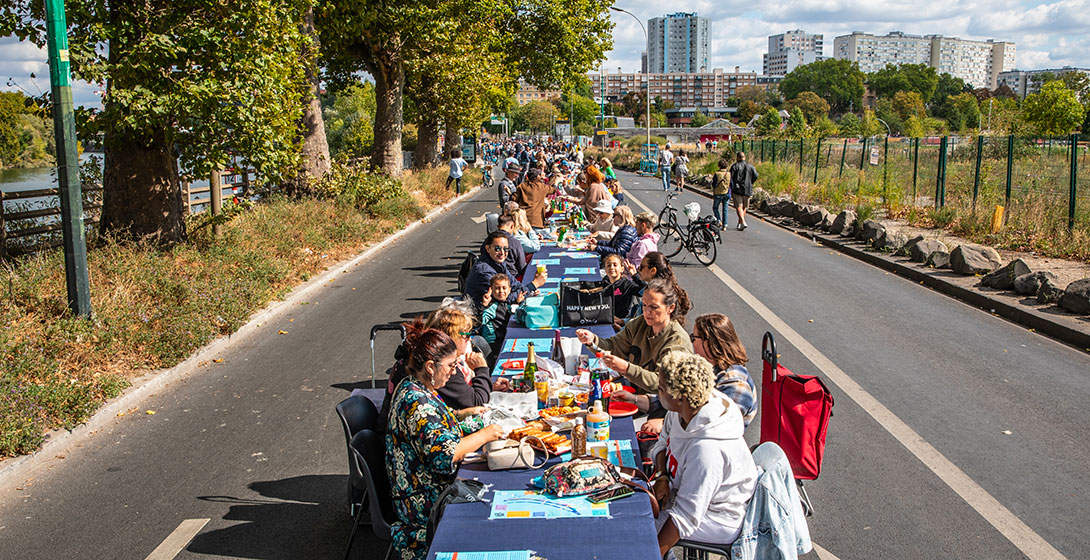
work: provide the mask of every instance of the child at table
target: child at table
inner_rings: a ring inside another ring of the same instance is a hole
[[[643,289],[643,283],[637,283],[629,276],[625,274],[624,259],[620,254],[606,254],[601,260],[601,269],[603,277],[601,283],[613,297],[614,329],[619,331],[629,319],[636,315],[634,312],[635,304]]]
[[[506,337],[507,326],[511,312],[511,305],[522,301],[526,293],[520,293],[512,299],[511,294],[511,284],[508,275],[496,274],[490,280],[490,286],[483,296],[479,320],[481,337],[487,342],[492,350],[491,357],[498,356],[500,347]]]

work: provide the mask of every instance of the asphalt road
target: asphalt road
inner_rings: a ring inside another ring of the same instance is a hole
[[[495,191],[488,189],[335,280],[307,302],[263,324],[256,335],[236,341],[220,363],[211,363],[148,399],[70,453],[0,494],[0,558],[146,558],[186,519],[210,519],[177,558],[337,558],[343,556],[350,526],[345,501],[347,462],[343,437],[333,406],[370,375],[367,331],[372,324],[403,319],[429,310],[452,291],[463,251],[478,248],[485,226],[471,219],[495,208]],[[746,232],[725,231],[717,265],[768,309],[761,313],[690,256],[677,262],[676,272],[695,304],[694,314],[723,311],[733,319],[750,355],[750,371],[759,379],[761,334],[770,329],[769,312],[782,320],[989,496],[1067,558],[1082,558],[1090,547],[1086,493],[1090,461],[1080,421],[1090,395],[1090,356],[752,218]],[[1023,558],[1023,553],[985,517],[995,512],[974,507],[892,434],[842,388],[830,382],[836,401],[821,478],[807,485],[818,512],[809,521],[813,540],[838,558]],[[801,374],[818,372],[822,360],[795,347],[778,331],[781,363]],[[630,195],[657,211],[663,202],[660,182],[620,173]],[[362,531],[353,557],[382,558],[386,545]],[[388,364],[394,342],[388,338],[377,350],[380,370]],[[699,201],[708,213],[709,201],[687,192],[680,202]],[[759,422],[747,434],[756,442]]]

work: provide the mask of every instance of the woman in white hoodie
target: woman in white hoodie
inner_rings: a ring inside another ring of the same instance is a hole
[[[733,542],[739,536],[748,503],[754,492],[758,472],[743,436],[744,426],[738,406],[713,388],[715,377],[711,364],[700,356],[683,352],[670,352],[660,363],[658,393],[661,404],[667,411],[662,433],[651,453],[655,466],[654,493],[663,507],[656,522],[660,550],[663,555],[681,539],[725,545]]]

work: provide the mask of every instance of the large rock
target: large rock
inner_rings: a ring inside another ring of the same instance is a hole
[[[1090,314],[1090,278],[1085,278],[1071,283],[1067,287],[1064,291],[1063,295],[1059,297],[1058,304],[1064,309],[1073,313],[1080,314]]]
[[[883,230],[878,237],[872,243],[873,248],[880,251],[895,253],[900,251],[908,240],[907,234],[896,230]]]
[[[769,200],[771,196],[767,191],[760,187],[754,187],[752,196],[751,201],[755,203],[760,203],[760,202]]]
[[[949,250],[945,243],[937,240],[922,240],[912,245],[909,249],[909,255],[912,261],[924,263],[928,261],[928,258],[932,253],[939,252],[949,255]]]
[[[833,221],[829,231],[830,233],[839,235],[844,233],[845,229],[850,229],[856,218],[855,212],[848,210],[844,210],[839,213]]]
[[[834,217],[830,212],[826,212],[821,222],[816,226],[825,231],[829,231],[831,228],[833,223]]]
[[[1048,279],[1054,283],[1057,279],[1056,275],[1047,271],[1039,271],[1021,275],[1015,278],[1013,282],[1013,288],[1016,293],[1021,295],[1032,296],[1037,294],[1044,280]]]
[[[899,255],[907,256],[911,254],[911,249],[926,238],[922,235],[918,235],[909,239],[905,243],[897,253]]]
[[[998,252],[992,248],[975,244],[962,244],[950,252],[950,266],[955,273],[963,275],[986,274],[994,270],[1003,264]]]
[[[774,216],[792,216],[793,214],[795,203],[789,200],[781,199],[771,203],[769,208],[768,213]]]
[[[869,243],[878,238],[881,234],[885,232],[885,227],[881,223],[874,220],[867,220],[863,223],[859,232],[857,232],[856,237],[865,242]]]
[[[1028,265],[1021,259],[1017,259],[1000,268],[988,274],[981,279],[981,284],[984,286],[1001,290],[1008,290],[1012,288],[1016,278],[1030,273],[1031,271]]]
[[[817,206],[808,206],[804,212],[800,213],[796,220],[802,225],[808,227],[816,227],[826,220],[829,214],[825,209]]]
[[[929,254],[926,260],[926,264],[934,268],[939,269],[949,268],[950,266],[951,253],[941,250],[937,250],[930,253]]]
[[[1055,284],[1055,278],[1042,278],[1037,294],[1037,302],[1043,304],[1056,303],[1063,294],[1065,292]]]

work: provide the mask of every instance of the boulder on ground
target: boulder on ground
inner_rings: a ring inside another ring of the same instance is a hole
[[[818,226],[828,218],[829,214],[825,209],[818,206],[808,206],[806,210],[799,215],[796,219],[801,225],[808,227],[814,227]]]
[[[1043,304],[1056,303],[1063,294],[1065,292],[1055,284],[1055,279],[1046,277],[1041,280],[1041,281],[1037,294],[1037,299],[1038,303]]]
[[[1003,290],[1008,290],[1012,288],[1016,278],[1030,273],[1031,271],[1028,265],[1021,259],[1016,259],[1006,265],[988,274],[981,279],[981,285],[988,287]]]
[[[938,269],[950,268],[951,253],[940,250],[930,252],[925,262],[929,266]]]
[[[832,222],[832,224],[829,229],[829,232],[833,234],[842,234],[846,229],[850,229],[856,218],[856,213],[848,209],[840,212]]]
[[[793,209],[795,204],[792,200],[780,199],[770,203],[768,213],[774,216],[789,216],[793,215]]]
[[[771,214],[771,205],[768,199],[764,199],[757,202],[756,207],[760,212],[767,214]]]
[[[825,231],[829,231],[831,228],[833,223],[834,217],[831,213],[826,212],[822,221],[816,226]]]
[[[879,235],[872,243],[873,248],[880,251],[895,253],[900,251],[908,240],[907,234],[897,230],[883,230]]]
[[[1067,286],[1063,293],[1058,300],[1059,306],[1070,312],[1082,315],[1090,314],[1090,278],[1085,278],[1073,282]]]
[[[1013,282],[1013,288],[1016,293],[1021,295],[1032,296],[1037,294],[1043,281],[1047,278],[1054,282],[1057,280],[1056,274],[1046,271],[1039,271],[1021,275],[1015,278]]]
[[[923,240],[914,244],[910,247],[908,252],[911,260],[922,263],[927,262],[930,255],[935,252],[941,252],[949,255],[949,250],[945,243],[937,240]]]
[[[962,244],[950,252],[950,266],[955,273],[963,275],[986,274],[1003,265],[1002,261],[997,251],[992,248],[975,244]]]
[[[751,203],[758,203],[769,200],[771,196],[767,191],[760,187],[755,187],[752,194],[751,199]]]
[[[924,235],[918,235],[909,239],[905,243],[897,253],[899,255],[910,256],[912,247],[925,240]]]
[[[874,220],[866,220],[855,237],[860,238],[861,235],[861,240],[868,243],[878,238],[881,234],[885,232],[885,227],[881,223]]]

